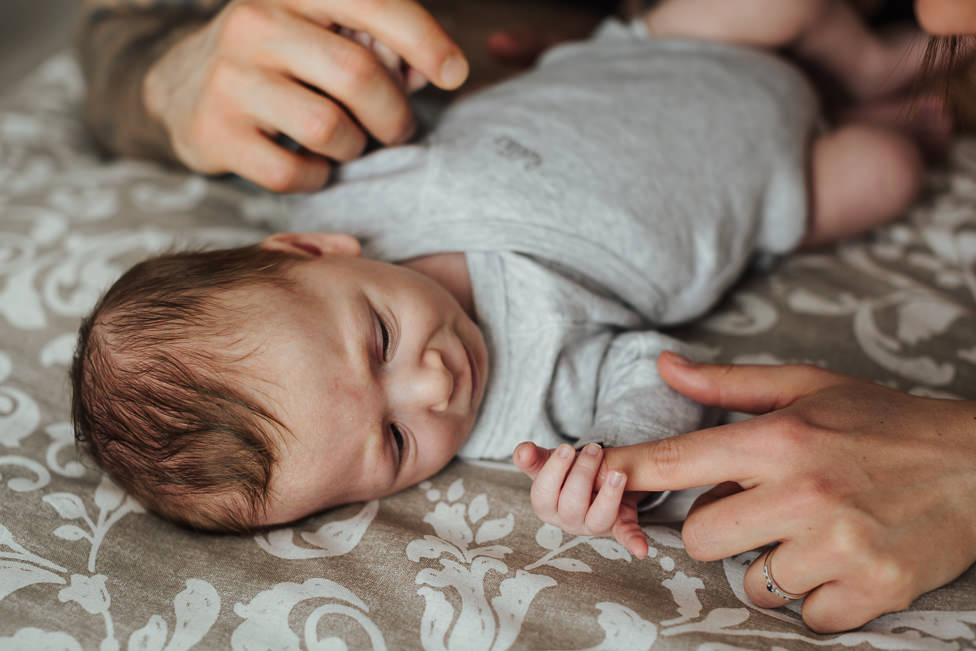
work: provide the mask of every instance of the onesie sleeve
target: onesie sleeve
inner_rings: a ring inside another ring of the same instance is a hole
[[[585,344],[576,347],[576,359],[563,358],[557,371],[557,384],[566,385],[567,378],[575,376],[580,396],[588,393],[594,397],[590,405],[591,417],[588,429],[578,438],[577,448],[595,442],[605,447],[616,447],[637,444],[669,437],[695,430],[705,425],[711,415],[705,407],[686,398],[669,387],[658,374],[656,362],[660,353],[668,349],[694,359],[708,358],[707,352],[655,331],[625,331],[617,334],[607,333],[593,337]],[[659,506],[672,491],[650,492],[638,505],[638,511],[643,512]],[[579,372],[588,366],[585,359],[598,357],[595,387],[587,387]],[[578,405],[582,406],[588,401],[582,400]]]
[[[656,362],[660,353],[668,349],[698,360],[705,356],[701,349],[688,345],[655,331],[618,333],[608,345],[599,368],[592,425],[588,434],[581,438],[581,443],[595,442],[614,447],[636,444],[669,437],[699,429],[707,418],[705,408],[680,394],[668,386],[658,374]]]

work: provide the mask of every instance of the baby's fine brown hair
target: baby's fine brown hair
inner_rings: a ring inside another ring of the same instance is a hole
[[[283,428],[267,408],[241,389],[241,373],[236,371],[247,356],[240,334],[250,315],[245,301],[231,300],[259,287],[292,288],[288,270],[301,260],[297,256],[251,246],[226,250],[171,253],[151,258],[132,267],[107,291],[81,325],[71,371],[73,426],[78,447],[148,508],[175,522],[202,530],[244,532],[253,528],[266,508],[271,473]]]

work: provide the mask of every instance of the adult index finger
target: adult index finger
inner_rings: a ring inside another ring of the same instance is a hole
[[[784,408],[798,399],[823,389],[853,381],[849,378],[811,365],[744,365],[696,363],[672,352],[663,352],[658,359],[658,371],[667,384],[680,393],[697,402],[726,409],[751,413],[763,413]]]
[[[298,5],[301,12],[324,24],[337,23],[346,27],[367,32],[401,56],[414,68],[439,87],[449,90],[459,87],[467,78],[469,67],[464,54],[428,11],[413,0],[359,0],[352,2],[345,0],[292,0]]]
[[[754,427],[761,426],[761,417],[747,421],[700,430],[681,435],[635,445],[606,449],[604,460],[596,481],[596,486],[600,486],[612,470],[620,471],[628,477],[626,489],[630,491],[652,491],[675,490],[712,485],[728,481],[736,482],[746,488],[756,485],[765,464],[762,457],[748,450],[747,444]]]

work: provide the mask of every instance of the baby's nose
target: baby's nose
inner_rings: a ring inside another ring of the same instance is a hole
[[[433,411],[442,412],[447,410],[454,388],[454,377],[444,363],[441,353],[433,349],[427,349],[422,358],[424,371],[421,375],[420,382],[422,386],[420,390],[424,396],[423,402]]]
[[[447,409],[454,389],[454,377],[444,363],[443,358],[439,351],[432,349],[428,349],[423,354],[419,365],[399,382],[396,393],[402,407],[425,409],[441,413]]]

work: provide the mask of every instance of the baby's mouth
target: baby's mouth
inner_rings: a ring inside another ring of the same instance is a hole
[[[479,379],[478,371],[479,371],[473,355],[470,349],[462,339],[462,344],[466,357],[469,369],[469,374],[470,392],[469,401],[473,404],[474,400],[477,395]]]

